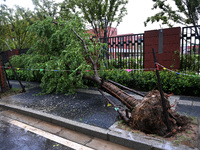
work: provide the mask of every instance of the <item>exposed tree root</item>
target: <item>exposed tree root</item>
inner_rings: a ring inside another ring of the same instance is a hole
[[[170,109],[171,107],[166,94],[165,96],[166,102],[166,106],[168,110],[169,114],[169,121],[171,125],[172,131],[171,133],[168,133],[167,128],[165,122],[165,117],[164,119],[162,104],[159,91],[150,91],[143,99],[141,103],[137,105],[136,105],[135,109],[133,109],[131,114],[132,116],[131,126],[132,128],[140,130],[146,133],[159,134],[157,135],[166,136],[174,135],[173,134],[184,129],[189,121],[186,116],[181,116],[175,112],[172,112]]]

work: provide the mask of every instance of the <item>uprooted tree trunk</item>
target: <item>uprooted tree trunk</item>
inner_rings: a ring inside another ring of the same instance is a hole
[[[135,129],[141,130],[142,131],[146,133],[151,133],[160,135],[164,136],[169,135],[171,135],[178,131],[183,130],[185,126],[188,122],[188,120],[185,116],[181,116],[175,112],[171,110],[171,107],[166,94],[165,93],[166,105],[169,116],[168,115],[169,121],[170,125],[171,124],[172,131],[173,132],[169,133],[168,132],[165,119],[163,112],[163,110],[161,98],[159,91],[151,91],[148,93],[146,95],[142,100],[138,100],[131,96],[127,93],[119,88],[119,87],[108,81],[105,81],[99,77],[97,69],[97,64],[99,57],[98,55],[95,61],[94,61],[90,55],[89,58],[93,66],[94,71],[94,75],[92,76],[88,76],[84,75],[83,78],[91,80],[95,82],[100,86],[101,86],[101,89],[110,94],[119,100],[130,110],[131,114],[131,116],[128,121],[129,125]],[[82,42],[85,50],[88,55],[88,50],[84,39],[83,39],[72,29],[76,35]]]
[[[100,84],[103,90],[118,99],[130,110],[131,114],[131,118],[129,118],[129,124],[132,128],[140,130],[146,133],[158,134],[163,136],[167,135],[168,132],[165,119],[163,112],[162,102],[161,99],[160,92],[156,90],[155,91],[151,91],[148,93],[146,95],[142,100],[136,100],[135,98],[108,81],[102,81],[104,82]],[[168,100],[168,97],[165,93],[166,105],[169,115],[169,121],[171,125],[172,131],[169,135],[171,135],[177,132],[178,131],[184,130],[188,122],[188,119],[184,116],[182,116],[171,110],[171,108],[170,104]],[[96,83],[100,82],[96,80]]]
[[[143,99],[139,104],[135,106],[135,110],[134,108],[131,113],[132,117],[132,122],[131,126],[147,133],[152,133],[160,135],[165,135],[167,134],[167,130],[166,121],[163,112],[162,102],[161,99],[160,92],[156,90],[157,91],[151,91],[148,93],[146,95]],[[165,93],[166,105],[169,116],[168,115],[169,121],[170,125],[171,123],[172,132],[171,134],[184,129],[184,126],[188,123],[188,119],[184,116],[181,116],[175,112],[171,110],[171,107],[168,98],[168,97]]]

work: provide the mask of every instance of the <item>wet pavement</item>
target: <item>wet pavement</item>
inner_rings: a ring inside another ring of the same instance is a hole
[[[15,111],[8,110],[4,108],[0,112],[0,144],[4,146],[0,146],[0,150],[58,150],[70,150],[74,149],[81,150],[102,150],[106,149],[109,150],[113,149],[118,150],[130,150],[133,148],[126,147],[118,144],[118,142],[114,143],[107,140],[98,138],[91,135],[87,135],[58,125],[53,123],[47,122],[42,119],[39,119],[19,113]],[[103,130],[98,130],[101,128],[93,127],[98,131],[94,133],[103,135]],[[87,127],[83,124],[81,126],[87,130]],[[107,137],[107,132],[106,135]]]
[[[107,107],[107,103],[104,97],[98,93],[97,89],[91,88],[87,91],[92,91],[90,92],[85,92],[87,90],[79,91],[75,94],[71,95],[57,94],[52,94],[36,95],[41,92],[41,88],[39,87],[39,83],[30,83],[22,82],[27,88],[27,92],[4,99],[0,100],[8,103],[33,109],[38,110],[55,115],[59,116],[76,121],[96,126],[107,129],[117,121],[118,121],[118,114],[113,107]],[[184,114],[196,117],[200,117],[200,97],[178,96],[179,102],[177,105],[177,110],[180,114]],[[119,106],[122,107],[121,102],[118,100],[110,96],[107,96],[114,102]],[[18,81],[11,81],[13,88],[20,88]],[[197,105],[193,106],[187,103],[197,103]],[[174,99],[178,98],[174,95]]]
[[[27,83],[23,82],[27,88],[27,92],[1,99],[0,98],[0,102],[12,104],[41,111],[73,120],[107,129],[115,123],[118,119],[118,114],[113,107],[107,107],[107,103],[104,97],[99,94],[97,90],[93,88],[89,88],[89,90],[80,90],[75,94],[71,95],[57,94],[52,94],[36,95],[41,92],[41,88],[39,87],[39,83],[30,83],[28,88]],[[63,146],[57,143],[32,133],[23,129],[17,127],[8,123],[2,121],[0,124],[0,144],[3,145],[2,148],[3,150],[12,149],[34,149],[43,150],[56,149],[60,150],[71,149]],[[173,101],[177,101],[177,110],[179,113],[193,116],[200,117],[200,97],[175,96],[171,96]],[[15,81],[11,81],[13,88],[20,88],[19,84]],[[111,99],[119,106],[122,104],[116,99],[110,96],[107,96]],[[15,141],[14,144],[10,142]],[[0,107],[0,112],[2,109]],[[32,145],[30,144],[32,141]]]
[[[107,129],[117,121],[118,121],[118,114],[113,107],[107,107],[107,103],[105,99],[102,95],[97,94],[77,92],[77,93],[72,95],[56,94],[52,94],[36,95],[41,92],[41,87],[40,89],[39,84],[35,83],[33,84],[31,83],[29,88],[28,88],[26,93],[24,93],[17,95],[1,100],[2,101],[12,104],[29,108],[42,111],[48,113],[59,116],[76,121],[100,127]],[[19,84],[15,81],[11,81],[13,88],[19,87]],[[110,96],[110,100],[111,98],[116,104],[121,105],[121,102],[114,98]],[[93,89],[93,88],[89,90],[95,91],[97,90]],[[24,81],[24,85],[28,85],[25,83]]]
[[[194,117],[199,117],[200,119],[200,97],[184,96],[175,96],[178,97],[179,101],[177,103],[176,108],[177,112],[183,115],[193,116]]]
[[[182,105],[178,104],[177,107],[177,112],[178,112],[183,115],[186,115],[196,117],[200,117],[200,106],[194,106]]]
[[[74,150],[50,140],[43,137],[30,132],[24,129],[20,128],[16,126],[6,122],[2,120],[0,120],[0,150]]]

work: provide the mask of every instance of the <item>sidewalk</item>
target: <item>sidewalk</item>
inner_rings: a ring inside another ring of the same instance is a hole
[[[174,149],[190,149],[184,146],[179,147],[175,147],[170,143],[165,141],[161,141],[156,139],[150,139],[146,137],[139,135],[133,134],[127,131],[121,130],[117,128],[118,114],[113,107],[108,107],[105,99],[98,91],[94,89],[82,90],[77,90],[77,94],[72,95],[68,95],[60,94],[37,95],[41,90],[38,83],[30,83],[30,86],[28,87],[26,82],[22,82],[26,87],[27,92],[9,97],[0,99],[0,105],[32,116],[48,120],[68,128],[72,128],[77,131],[100,138],[132,148],[137,149],[149,149],[153,148],[158,149],[165,149],[168,147]],[[178,112],[183,113],[191,113],[200,118],[200,98],[196,97],[175,96],[171,96],[169,100],[177,108]],[[18,81],[11,81],[13,88],[19,87]],[[121,106],[121,103],[116,99],[108,95],[114,102]],[[142,98],[139,96],[133,95],[137,100]]]

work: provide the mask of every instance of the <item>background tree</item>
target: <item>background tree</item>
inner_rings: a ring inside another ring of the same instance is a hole
[[[69,9],[75,12],[79,9],[84,18],[89,24],[92,28],[97,37],[101,38],[103,34],[102,34],[105,27],[106,25],[108,28],[108,36],[112,35],[112,33],[110,31],[110,26],[111,28],[114,22],[118,25],[115,26],[117,27],[122,20],[122,19],[127,13],[126,7],[125,7],[128,2],[128,0],[82,0],[65,0],[65,1],[62,6],[62,9]]]
[[[34,38],[31,34],[27,29],[30,24],[31,16],[32,16],[32,12],[21,7],[17,6],[15,6],[15,9],[9,8],[5,5],[0,5],[1,9],[0,10],[0,28],[1,32],[0,39],[0,48],[1,52],[9,49],[6,44],[5,42],[7,42],[9,46],[13,49],[17,49],[28,48],[31,46],[32,39]],[[0,75],[1,87],[2,92],[4,92],[10,89],[10,88],[7,81],[4,67],[1,67],[0,71]],[[2,59],[0,54],[0,66],[4,66]]]
[[[188,25],[191,24],[196,27],[195,30],[197,31],[195,31],[198,37],[200,35],[198,32],[198,27],[200,11],[200,0],[153,0],[153,2],[155,2],[152,9],[157,9],[161,10],[153,16],[147,18],[147,19],[145,22],[145,26],[146,26],[148,22],[152,22],[152,23],[160,21],[164,24],[169,25],[167,26],[171,27],[176,23],[184,25]],[[174,3],[176,7],[176,9],[171,6],[170,3]]]
[[[32,12],[21,7],[17,6],[15,6],[15,9],[11,8],[9,8],[6,6],[1,5],[2,15],[0,16],[1,18],[1,27],[2,25],[1,32],[1,39],[3,40],[2,44],[5,45],[1,48],[5,50],[9,48],[6,48],[4,41],[7,41],[11,48],[16,49],[30,48],[33,37],[28,31],[27,28],[29,27],[32,16]]]
[[[1,31],[0,38],[0,66],[4,66],[2,59],[1,53],[3,49],[4,51],[5,45],[4,41],[5,37],[5,32],[6,28],[4,22],[7,18],[5,17],[9,14],[4,11],[8,8],[7,7],[6,5],[0,5],[0,33]],[[0,67],[0,82],[1,92],[5,92],[9,90],[11,88],[8,85],[6,77],[5,69],[2,67]]]
[[[5,48],[5,44],[4,42],[6,35],[5,36],[6,32],[5,33],[6,28],[5,20],[7,20],[6,16],[8,15],[8,14],[7,10],[6,12],[7,6],[2,4],[0,6],[0,33],[1,31],[0,38],[0,51],[5,50],[6,46]]]
[[[61,4],[60,3],[56,3],[55,0],[32,0],[33,3],[35,7],[34,6],[35,12],[35,14],[37,18],[38,19],[42,20],[48,17],[50,17],[54,19],[58,19],[56,18],[60,17],[60,12],[61,6],[60,8]]]

